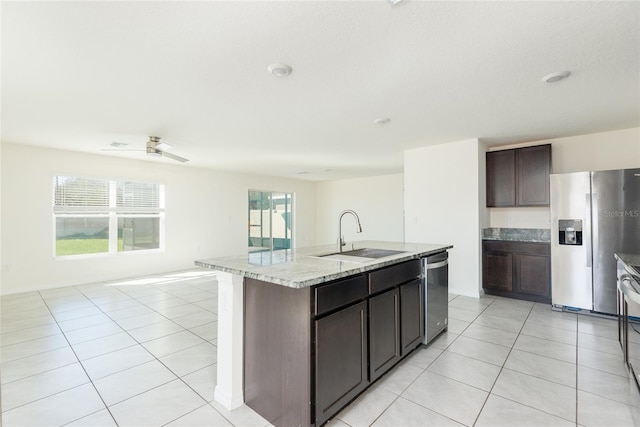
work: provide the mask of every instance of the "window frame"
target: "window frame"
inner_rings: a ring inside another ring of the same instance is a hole
[[[106,177],[100,177],[58,173],[51,176],[52,184],[52,251],[54,260],[82,259],[102,257],[125,256],[136,254],[160,253],[165,251],[165,207],[166,185],[162,182],[155,182],[133,179]],[[57,255],[57,219],[66,217],[89,218],[108,218],[108,250],[103,252]],[[103,209],[89,208],[85,210],[81,207],[74,207],[65,212],[63,207],[61,212],[56,210],[56,181],[57,177],[64,177],[90,180],[103,181],[107,183],[108,191],[108,206],[104,206]],[[158,248],[126,250],[118,251],[118,226],[120,218],[133,218],[131,217],[150,218],[158,218]],[[128,183],[157,186],[158,196],[158,208],[145,207],[141,208],[117,207],[117,196],[118,186],[123,183]]]

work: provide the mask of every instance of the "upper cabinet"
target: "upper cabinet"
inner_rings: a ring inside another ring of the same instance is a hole
[[[490,152],[486,152],[486,174],[487,196],[487,207],[543,206],[549,206],[550,198],[549,194],[551,165],[551,144]]]

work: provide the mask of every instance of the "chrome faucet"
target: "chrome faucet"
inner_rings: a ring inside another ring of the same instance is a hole
[[[342,235],[341,226],[342,217],[348,213],[352,214],[355,218],[357,222],[357,233],[361,233],[362,229],[359,218],[356,212],[352,210],[348,209],[341,212],[339,216],[338,223],[338,251],[342,253],[342,247],[346,245],[346,244]]]

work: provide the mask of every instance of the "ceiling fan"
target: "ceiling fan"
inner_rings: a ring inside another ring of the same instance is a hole
[[[149,136],[149,140],[147,142],[145,150],[141,149],[134,149],[120,148],[128,145],[129,144],[114,141],[111,146],[117,148],[112,148],[102,149],[102,151],[146,151],[147,155],[162,157],[166,157],[181,162],[187,162],[189,159],[167,152],[174,147],[166,142],[160,142],[160,137],[153,136]]]

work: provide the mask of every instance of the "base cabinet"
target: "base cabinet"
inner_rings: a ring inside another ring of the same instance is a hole
[[[367,373],[367,346],[368,342],[367,319],[367,302],[361,302],[316,321],[315,322],[316,345],[315,343],[316,363],[315,375],[316,381],[315,391],[316,395],[315,412],[317,425],[324,423],[341,408],[347,404],[369,384]]]
[[[546,303],[551,303],[550,243],[499,241],[483,241],[483,288],[486,293],[496,295]]]
[[[275,426],[319,426],[325,423],[360,394],[372,383],[424,341],[424,305],[421,262],[417,260],[411,260],[374,271],[303,289],[290,288],[245,277],[245,338],[244,387],[246,404]]]
[[[424,341],[425,334],[424,325],[424,292],[423,285],[421,280],[415,280],[400,287],[400,312],[401,316],[400,323],[401,327],[400,344],[400,348],[401,356],[403,356],[411,351]]]
[[[370,334],[369,374],[372,381],[376,379],[392,367],[399,361],[401,356],[400,345],[400,311],[399,290],[396,288],[369,299],[370,312],[369,314]]]
[[[483,252],[483,288],[510,293],[513,289],[513,254],[511,253],[494,251],[489,248]]]

